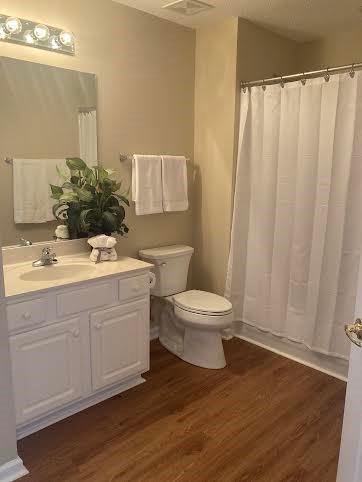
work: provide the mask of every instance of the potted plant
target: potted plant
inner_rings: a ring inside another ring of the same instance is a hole
[[[52,198],[58,202],[53,206],[54,216],[68,226],[70,237],[72,239],[103,234],[110,235],[114,232],[124,236],[129,230],[124,222],[125,216],[125,210],[124,205],[129,206],[129,202],[125,194],[120,194],[121,182],[111,179],[110,171],[98,166],[90,168],[81,158],[67,158],[66,163],[69,170],[69,175],[63,175],[58,168],[58,174],[64,181],[61,186],[51,185]]]

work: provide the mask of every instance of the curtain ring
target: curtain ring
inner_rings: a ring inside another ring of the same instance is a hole
[[[351,78],[354,78],[355,74],[355,67],[354,69],[355,63],[352,63],[351,68],[349,74]]]
[[[245,85],[245,82],[243,81],[241,82],[242,86],[242,90],[245,94],[247,90],[247,89]]]
[[[306,80],[307,80],[304,71],[303,73],[303,77],[302,75],[301,82],[304,87],[306,84]]]
[[[284,83],[284,82],[282,74],[280,77],[280,85],[283,89],[285,84]]]
[[[329,68],[327,68],[326,71],[324,78],[326,82],[329,82],[330,79]]]
[[[262,84],[262,90],[265,91],[266,90],[265,79],[263,79]]]

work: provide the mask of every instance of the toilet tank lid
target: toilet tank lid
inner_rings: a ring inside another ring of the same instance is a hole
[[[170,245],[172,246],[167,246],[148,249],[140,250],[139,252],[139,256],[144,259],[155,259],[153,260],[161,259],[177,257],[182,256],[189,254],[191,255],[194,251],[194,248],[184,245]]]

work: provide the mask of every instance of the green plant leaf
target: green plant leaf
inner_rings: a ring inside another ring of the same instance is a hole
[[[64,181],[68,179],[68,176],[66,172],[63,172],[60,166],[56,165],[56,170],[58,175],[60,179],[64,180]]]
[[[120,182],[113,181],[112,184],[111,191],[114,192],[118,191],[120,188],[122,183]]]
[[[56,219],[64,219],[62,215],[65,211],[66,213],[69,207],[67,203],[65,202],[60,202],[55,204],[54,204],[52,208],[53,214]]]
[[[117,197],[119,199],[125,204],[129,207],[130,203],[129,205],[129,201],[125,196],[115,193],[113,193],[113,196]]]
[[[95,174],[92,169],[91,169],[87,167],[86,168],[83,173],[86,180],[88,184],[94,186],[96,181]]]
[[[91,209],[85,209],[80,212],[79,221],[79,223],[81,227],[84,231],[87,231],[89,227],[88,216],[89,218],[93,211],[95,210]]]
[[[77,185],[72,183],[73,182],[67,181],[63,183],[62,188],[64,189],[68,189],[73,190],[78,187]]]
[[[69,169],[71,170],[75,170],[84,171],[87,167],[86,163],[81,159],[79,158],[67,158],[66,161],[66,163]]]
[[[66,192],[68,193],[64,193],[60,198],[60,201],[73,202],[79,202],[79,199],[76,193],[72,192]]]
[[[61,187],[50,184],[51,191],[52,195],[51,197],[54,199],[59,200],[62,195],[64,192],[62,188]]]
[[[100,167],[97,168],[98,172],[98,178],[100,183],[105,183],[103,182],[107,179],[108,181],[108,173],[104,168]]]
[[[88,191],[88,190],[76,187],[75,190],[75,191],[78,196],[79,200],[86,202],[90,202],[93,200],[93,196],[92,192]]]
[[[106,233],[111,233],[116,231],[117,229],[117,220],[116,216],[108,211],[104,211],[102,215],[103,226],[105,234]]]

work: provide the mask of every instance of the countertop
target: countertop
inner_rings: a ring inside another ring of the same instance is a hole
[[[144,272],[151,269],[153,265],[140,260],[128,257],[121,257],[116,261],[107,261],[96,264],[90,261],[89,257],[89,253],[82,253],[58,257],[58,264],[41,267],[33,267],[30,261],[13,264],[4,265],[5,296],[10,297],[32,293],[61,287],[65,288],[77,283],[128,273],[133,274],[137,272]]]

